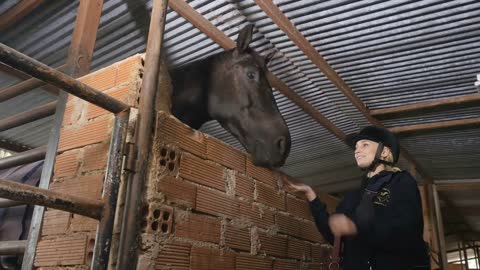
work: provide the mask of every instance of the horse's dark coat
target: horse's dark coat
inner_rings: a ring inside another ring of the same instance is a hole
[[[242,29],[237,40],[237,48],[217,54],[177,69],[170,71],[173,86],[172,101],[172,113],[183,122],[198,130],[204,122],[215,119],[227,130],[238,139],[250,154],[255,165],[267,167],[278,167],[283,165],[289,153],[291,142],[288,128],[277,107],[269,84],[266,77],[268,58],[262,57],[248,47],[252,38],[253,26],[248,26]]]

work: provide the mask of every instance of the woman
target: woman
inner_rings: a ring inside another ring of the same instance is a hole
[[[341,237],[342,251],[342,270],[361,270],[365,269],[384,270],[430,269],[426,245],[423,239],[423,221],[421,200],[415,179],[407,172],[393,166],[398,160],[400,151],[398,141],[392,133],[385,129],[373,126],[362,129],[359,133],[347,137],[347,142],[355,151],[355,159],[358,167],[366,172],[360,188],[347,194],[338,206],[335,214],[329,215],[326,210],[326,206],[319,200],[311,187],[301,183],[293,183],[284,178],[286,186],[295,191],[304,192],[310,204],[310,208],[318,229],[327,241],[333,244],[334,237]]]

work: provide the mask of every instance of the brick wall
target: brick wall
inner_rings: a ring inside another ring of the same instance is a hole
[[[59,144],[59,151],[54,168],[54,177],[49,189],[93,199],[100,199],[102,190],[111,132],[114,117],[111,113],[71,95],[70,94],[67,104]],[[98,222],[92,219],[62,211],[51,209],[47,209],[44,216],[40,240],[38,244],[34,264],[39,269],[69,269],[73,266],[77,269],[88,269],[92,257],[96,231]],[[92,73],[78,80],[92,87],[131,105],[135,105],[138,86],[138,73],[141,68],[141,55],[136,55],[108,67]]]
[[[145,212],[142,228],[142,245],[138,269],[223,269],[321,269],[327,263],[330,248],[316,230],[305,199],[297,194],[286,193],[279,186],[277,172],[254,166],[245,154],[214,138],[209,137],[184,125],[174,118],[163,113],[158,113],[156,123],[155,135],[149,167]],[[60,139],[59,154],[56,161],[51,189],[100,200],[108,152],[113,115],[91,104],[71,96],[68,101]],[[98,221],[58,210],[47,209],[35,260],[36,269],[89,269]],[[141,56],[137,55],[81,78],[81,81],[135,107],[138,101],[139,75],[142,69]],[[117,258],[115,251],[118,243],[124,186],[123,181],[120,195],[110,261],[113,270]],[[330,207],[335,201],[329,201]]]
[[[279,185],[279,173],[254,166],[243,152],[237,150],[216,139],[196,131],[181,123],[173,117],[162,113],[157,113],[156,129],[149,169],[149,177],[146,198],[148,205],[142,233],[142,246],[138,269],[276,269],[322,269],[328,261],[330,248],[318,232],[309,211],[308,204],[304,197],[283,191]]]

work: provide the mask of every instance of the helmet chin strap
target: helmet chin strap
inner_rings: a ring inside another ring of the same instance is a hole
[[[374,159],[371,164],[367,167],[365,168],[361,168],[362,171],[372,172],[381,164],[392,166],[395,164],[393,162],[389,162],[381,159],[381,154],[383,150],[384,146],[382,142],[379,142],[376,153]]]

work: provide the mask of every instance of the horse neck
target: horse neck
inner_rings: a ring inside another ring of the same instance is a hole
[[[208,99],[210,83],[210,77],[211,71],[216,59],[215,55],[205,59],[180,67],[171,71],[170,72],[173,87],[172,100],[172,114],[184,123],[198,130],[203,124],[211,119],[211,118],[208,112]]]

